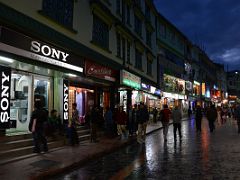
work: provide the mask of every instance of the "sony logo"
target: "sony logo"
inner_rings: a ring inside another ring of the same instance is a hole
[[[63,117],[64,115],[63,119],[65,120],[68,120],[68,116],[69,118],[68,113],[69,108],[68,99],[68,87],[64,82],[64,88],[63,86],[64,90],[63,94],[64,98],[63,96],[64,99],[63,102],[64,100],[63,105]]]
[[[64,52],[48,46],[48,45],[43,44],[43,46],[40,42],[36,41],[32,41],[31,43],[31,47],[30,50],[37,53],[40,53],[45,56],[53,58],[58,60],[65,61],[63,62],[67,61],[67,57],[70,55],[68,53]]]
[[[10,117],[9,110],[8,112],[10,103],[9,101],[10,93],[10,75],[6,75],[5,72],[2,72],[1,77],[2,78],[1,85],[1,99],[0,103],[1,109],[1,115],[0,113],[1,119],[1,123],[5,123],[9,121]]]

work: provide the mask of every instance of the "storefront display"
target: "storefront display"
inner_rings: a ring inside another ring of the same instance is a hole
[[[164,91],[167,92],[172,92],[180,94],[185,94],[185,81],[181,79],[168,75],[164,74],[164,79],[165,87]]]

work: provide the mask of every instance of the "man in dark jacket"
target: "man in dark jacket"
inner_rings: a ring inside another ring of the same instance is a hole
[[[40,153],[41,151],[40,146],[42,142],[43,145],[43,151],[46,152],[48,151],[47,141],[44,132],[44,126],[48,119],[48,112],[42,106],[42,105],[41,101],[37,101],[36,99],[35,104],[35,109],[32,113],[32,114],[29,125],[29,131],[33,132],[32,133],[34,146],[33,152],[36,153]]]
[[[214,123],[217,117],[217,111],[214,105],[211,105],[209,109],[207,111],[206,115],[209,122],[210,133],[211,131],[212,133],[215,128]]]
[[[143,143],[145,142],[146,132],[147,123],[149,118],[149,114],[146,106],[144,106],[144,103],[140,103],[140,108],[138,114],[138,135],[137,139],[138,143],[142,144]]]
[[[197,132],[201,132],[201,128],[202,114],[202,108],[198,105],[197,105],[195,117],[196,129]]]

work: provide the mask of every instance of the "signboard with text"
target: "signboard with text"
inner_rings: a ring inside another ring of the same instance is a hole
[[[101,79],[109,80],[110,81],[115,82],[116,80],[117,71],[105,66],[100,65],[90,61],[86,60],[85,65],[85,70],[86,76],[90,76],[95,77]]]
[[[72,53],[57,47],[48,44],[38,40],[29,37],[22,34],[1,26],[0,27],[0,50],[11,53],[31,59],[56,66],[57,66],[69,69],[80,72],[83,72],[83,67],[84,63],[83,59],[76,56]]]
[[[0,93],[0,127],[1,129],[5,129],[10,128],[10,97],[11,73],[11,69],[7,67],[1,66],[0,67],[0,82],[1,86]]]
[[[121,77],[120,75],[121,80],[121,84],[134,88],[139,89],[141,89],[141,78],[125,70],[122,70],[121,73]]]
[[[65,80],[64,78],[63,83],[63,120],[64,122],[68,122],[69,116],[69,85],[68,80]]]

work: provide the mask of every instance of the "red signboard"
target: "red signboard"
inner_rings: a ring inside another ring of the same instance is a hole
[[[90,61],[86,60],[85,63],[85,70],[86,76],[90,76],[111,81],[116,81],[116,79],[117,71],[105,66],[100,65]]]

